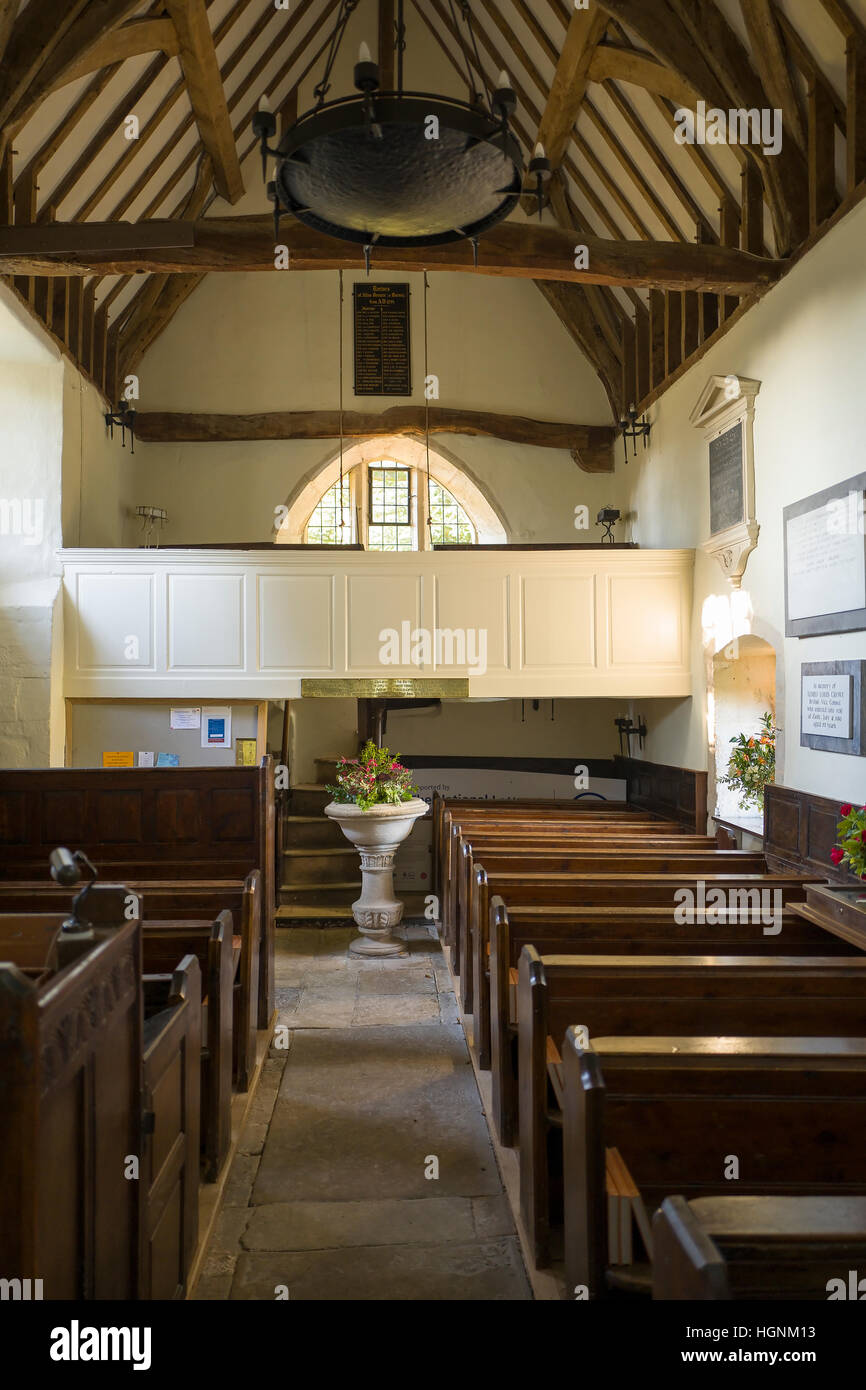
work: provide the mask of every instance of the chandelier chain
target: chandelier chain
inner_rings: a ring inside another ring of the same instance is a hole
[[[425,403],[425,436],[426,470],[427,514],[427,525],[430,548],[433,549],[431,498],[430,452],[429,441],[430,437],[429,420],[429,385],[428,362],[428,303],[429,281],[426,269],[424,275],[424,381]]]
[[[331,36],[324,72],[321,80],[314,89],[314,95],[316,99],[316,107],[320,107],[324,102],[331,85],[330,80],[332,71],[345,33],[349,18],[357,6],[359,0],[341,0],[334,29]]]
[[[460,31],[456,13],[454,0],[448,0],[448,4],[454,31],[464,60],[466,65],[468,89],[470,104],[474,104],[476,96],[476,90],[473,80],[469,54]]]
[[[344,301],[343,269],[338,271],[339,295],[339,406],[340,458],[339,491],[340,541],[344,540],[345,522],[344,489],[344,437],[343,402],[344,388],[343,383],[344,367],[343,336]]]
[[[460,0],[462,17],[466,25],[474,53],[476,66],[483,84],[488,103],[492,105],[492,94],[485,70],[481,62],[476,36],[473,25],[471,9],[468,0]]]

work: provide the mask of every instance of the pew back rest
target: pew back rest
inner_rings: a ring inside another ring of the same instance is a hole
[[[866,957],[801,957],[645,955],[617,956],[568,954],[542,957],[548,1032],[560,1049],[568,1027],[581,1024],[590,1036],[664,1033],[668,1035],[723,1034],[737,1028],[765,1036],[827,1036],[834,1032],[847,1036],[866,1037]],[[529,946],[525,948],[527,957],[536,955]]]
[[[847,1297],[848,1271],[862,1269],[866,1260],[866,1198],[829,1196],[808,1197],[788,1196],[771,1197],[735,1196],[700,1198],[690,1203],[680,1195],[668,1196],[653,1217],[653,1298],[659,1300],[764,1299],[827,1299],[832,1279],[842,1280]]]

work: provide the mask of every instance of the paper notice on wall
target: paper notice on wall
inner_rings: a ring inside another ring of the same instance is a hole
[[[153,767],[155,764],[155,752],[139,751],[137,759],[139,767]]]
[[[134,767],[134,751],[103,751],[102,758],[102,765],[107,768],[128,767]]]
[[[157,754],[156,767],[179,767],[179,755],[175,753],[163,752]]]
[[[202,715],[201,707],[193,708],[170,708],[170,730],[187,730],[200,728]]]
[[[231,747],[231,708],[227,706],[201,707],[201,747],[206,748],[224,748]]]

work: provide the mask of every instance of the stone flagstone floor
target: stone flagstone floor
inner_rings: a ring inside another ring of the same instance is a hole
[[[515,1230],[491,1144],[449,976],[433,926],[424,923],[403,927],[410,954],[405,958],[374,962],[349,959],[346,946],[355,932],[347,928],[279,930],[277,934],[276,993],[278,1030],[267,1061],[227,1184],[225,1202],[193,1297],[206,1300],[275,1299],[281,1289],[293,1300],[522,1300],[531,1298]]]

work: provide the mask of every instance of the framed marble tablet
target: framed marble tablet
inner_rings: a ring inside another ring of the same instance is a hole
[[[803,663],[801,667],[801,689],[800,744],[805,747],[857,756],[866,756],[866,661]]]
[[[784,509],[786,636],[802,637],[866,629],[866,508],[866,472],[802,500]]]

